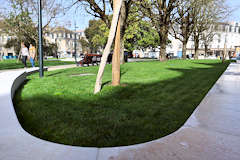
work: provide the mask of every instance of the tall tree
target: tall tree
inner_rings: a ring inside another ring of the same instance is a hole
[[[83,5],[88,13],[93,16],[97,18],[100,18],[107,26],[110,30],[111,25],[111,21],[110,14],[113,12],[111,12],[113,9],[113,0],[103,0],[99,1],[95,0],[78,0],[80,3],[80,5]],[[124,50],[124,37],[126,29],[131,23],[128,19],[129,14],[131,13],[131,9],[134,4],[134,0],[124,0],[122,4],[120,19],[121,24],[120,25],[120,31],[121,31],[120,35],[121,47],[121,51],[120,58],[121,64],[124,63],[124,58],[123,54]]]
[[[89,48],[90,48],[92,53],[94,53],[102,50],[105,46],[107,42],[107,38],[109,31],[109,30],[106,25],[102,20],[90,20],[89,22],[89,26],[85,31],[86,38],[88,39],[89,44]]]
[[[116,48],[114,50],[112,68],[113,74],[112,73],[113,79],[112,84],[116,86],[119,85],[120,85],[120,76],[114,76],[114,75],[118,75],[120,72],[120,67],[115,67],[118,66],[119,66],[124,63],[124,37],[125,31],[127,27],[127,21],[130,9],[133,2],[133,0],[124,0],[121,4],[121,6],[120,15],[118,20],[120,32],[120,50],[119,50]],[[104,0],[100,1],[92,0],[79,0],[82,4],[87,6],[86,9],[88,13],[103,20],[110,29],[110,16],[107,14],[109,13],[108,10],[109,8],[113,9],[115,0]],[[117,43],[116,41],[115,46],[115,47],[118,47]],[[120,55],[120,57],[118,60],[118,55]]]
[[[205,52],[205,54],[206,56],[209,48],[209,46],[213,40],[213,39],[216,34],[216,32],[214,30],[214,25],[216,24],[212,24],[206,31],[202,33],[201,39],[203,43]]]
[[[131,52],[136,49],[143,49],[143,50],[147,48],[155,49],[156,48],[159,46],[159,37],[157,32],[154,28],[149,21],[144,20],[140,20],[136,22],[134,22],[131,26],[130,25],[126,31],[125,38],[124,36],[125,42],[125,48],[130,52]]]
[[[79,41],[82,47],[82,52],[85,53],[90,51],[89,47],[90,45],[87,39],[82,37],[81,37]]]
[[[8,7],[3,11],[0,14],[3,18],[3,22],[5,26],[3,32],[8,35],[13,37],[19,42],[34,43],[37,47],[38,41],[37,21],[38,5],[37,0],[27,0],[29,1],[21,0],[7,0]],[[61,14],[63,11],[59,3],[55,0],[44,0],[42,1],[43,5],[43,16],[45,17],[44,21],[43,30],[44,34],[47,30],[47,27],[53,22],[57,15]],[[12,44],[13,44],[10,40],[8,46]],[[54,46],[51,44],[49,44],[49,46]],[[45,44],[47,43],[45,40]]]
[[[142,7],[141,13],[144,14],[142,15],[150,19],[152,24],[158,32],[160,40],[160,61],[165,61],[166,59],[166,48],[168,41],[169,30],[171,27],[175,22],[177,10],[177,8],[179,4],[179,0],[144,0],[140,2],[137,3]]]
[[[194,8],[196,13],[195,17],[193,34],[195,51],[194,58],[194,59],[198,59],[199,51],[199,44],[202,39],[203,35],[204,32],[208,30],[211,26],[218,23],[220,19],[221,20],[224,20],[228,14],[228,8],[226,4],[225,6],[225,0],[202,0],[196,2]]]
[[[120,16],[120,12],[122,5],[123,0],[118,0],[120,1],[115,0],[115,1],[117,4],[115,5],[113,14],[112,23],[110,29],[109,35],[108,37],[108,41],[104,50],[104,51],[100,65],[96,81],[94,92],[95,94],[99,92],[100,92],[102,85],[102,79],[104,71],[104,69],[106,65],[108,55],[109,55],[112,44],[115,37],[116,32],[118,24],[119,16]]]
[[[127,51],[131,52],[136,49],[142,49],[151,48],[153,49],[158,47],[159,43],[159,38],[158,34],[154,28],[149,21],[145,20],[138,19],[137,21],[132,20],[132,25],[131,25],[126,29],[124,37],[124,43],[125,47],[124,47]],[[87,46],[91,48],[92,52],[101,51],[104,46],[106,45],[109,32],[109,29],[105,26],[107,25],[101,21],[103,20],[90,20],[89,23],[89,27],[85,30],[85,34],[88,41],[88,45]],[[129,15],[132,19],[136,19],[135,14],[131,14]]]
[[[182,58],[185,59],[186,59],[187,44],[189,39],[193,32],[195,19],[196,18],[195,15],[196,10],[193,9],[195,4],[194,4],[196,0],[180,0],[179,4],[177,7],[177,17],[175,21],[175,23],[172,27],[173,34],[175,38],[181,41],[183,45],[182,50]]]

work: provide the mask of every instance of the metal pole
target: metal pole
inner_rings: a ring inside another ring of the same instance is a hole
[[[77,41],[76,35],[77,37],[76,32],[76,27],[77,29],[76,24],[76,20],[75,23],[75,31],[74,44],[75,60],[75,62],[78,67],[77,58],[77,44],[76,39]]]
[[[39,75],[41,79],[44,75],[43,64],[43,57],[42,42],[42,7],[41,0],[37,1],[39,2],[38,5],[38,24],[39,40]]]

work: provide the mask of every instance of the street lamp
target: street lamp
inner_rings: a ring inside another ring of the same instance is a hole
[[[37,1],[39,2],[38,5],[38,30],[39,46],[39,75],[41,79],[44,75],[43,66],[43,57],[42,42],[42,2],[41,0]]]
[[[75,58],[75,62],[77,66],[79,66],[77,62],[77,38],[76,27],[77,29],[76,24],[76,19],[75,21],[75,32],[74,37],[75,35],[74,40],[74,46]]]

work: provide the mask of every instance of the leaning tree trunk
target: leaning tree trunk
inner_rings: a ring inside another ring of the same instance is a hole
[[[186,59],[187,58],[186,54],[187,48],[187,42],[185,41],[183,41],[182,55],[182,59]]]
[[[107,43],[104,50],[100,65],[96,81],[94,93],[96,94],[97,93],[101,90],[102,83],[102,79],[104,71],[104,69],[106,65],[107,59],[110,52],[111,47],[114,39],[117,27],[119,16],[120,11],[123,0],[115,1],[116,7],[114,9],[113,13],[113,17],[111,26]]]

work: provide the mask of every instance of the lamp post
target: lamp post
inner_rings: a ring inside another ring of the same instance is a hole
[[[77,66],[79,66],[77,62],[77,40],[76,27],[77,29],[76,24],[76,20],[75,22],[75,27],[74,40],[74,46],[75,58],[75,62]]]
[[[41,2],[43,1],[39,0],[38,3],[39,1],[38,6],[38,30],[39,46],[39,75],[41,79],[44,75],[43,66],[43,57],[42,42],[42,6]]]

